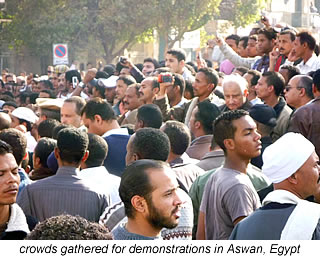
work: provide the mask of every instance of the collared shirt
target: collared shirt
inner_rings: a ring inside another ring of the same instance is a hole
[[[302,60],[297,66],[297,68],[299,68],[301,74],[306,74],[311,71],[315,71],[319,69],[320,67],[320,60],[314,53],[309,60],[306,63]]]
[[[129,135],[127,128],[118,128],[116,129],[112,129],[103,134],[102,138],[103,137],[107,137],[111,135]]]

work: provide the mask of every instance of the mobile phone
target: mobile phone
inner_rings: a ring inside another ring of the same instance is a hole
[[[72,79],[73,88],[74,90],[77,86],[78,81],[76,76],[72,77]]]

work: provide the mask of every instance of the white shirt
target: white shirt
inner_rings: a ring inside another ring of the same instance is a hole
[[[126,128],[119,128],[115,129],[112,129],[103,134],[102,138],[103,137],[106,137],[112,135],[129,135],[128,129]]]
[[[314,53],[309,60],[305,63],[303,62],[305,61],[302,61],[295,67],[299,68],[301,74],[306,74],[311,71],[315,71],[319,69],[320,67],[320,60]]]
[[[80,171],[79,176],[83,179],[92,181],[96,184],[100,186],[103,191],[111,196],[111,205],[120,201],[121,201],[118,190],[120,185],[121,178],[112,174],[110,174],[104,166],[101,166],[97,167],[87,168]]]

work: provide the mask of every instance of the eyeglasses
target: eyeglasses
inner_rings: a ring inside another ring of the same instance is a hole
[[[53,73],[53,71],[49,71],[48,69],[47,73]]]
[[[291,91],[289,90],[295,88],[300,90],[301,89],[304,87],[298,87],[286,86],[285,89],[286,93],[287,92]]]

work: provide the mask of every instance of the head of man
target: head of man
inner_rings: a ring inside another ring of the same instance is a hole
[[[295,37],[295,32],[291,30],[283,30],[285,31],[281,31],[278,38],[278,46],[280,54],[281,54],[287,57],[291,51],[293,47],[293,44],[295,40],[296,36]]]
[[[213,130],[213,135],[217,144],[222,148],[226,157],[230,154],[241,160],[247,161],[251,159],[260,155],[261,151],[261,147],[260,134],[258,134],[256,124],[246,111],[242,110],[234,110],[232,111],[228,111],[222,114],[214,121]]]
[[[7,129],[11,127],[12,120],[11,119],[10,115],[8,115],[8,114],[4,112],[0,112],[0,131],[4,129]]]
[[[246,101],[246,98],[248,94],[248,86],[247,82],[244,78],[239,75],[234,74],[232,75],[226,76],[223,81],[223,89],[226,106],[231,110],[235,110],[241,108]]]
[[[287,104],[295,108],[297,108],[301,106],[303,101],[307,102],[314,98],[312,90],[313,79],[309,76],[305,75],[297,75],[290,79],[290,80],[284,91]]]
[[[320,186],[320,176],[319,159],[315,151],[315,147],[310,141],[300,134],[291,132],[282,136],[274,143],[266,148],[262,156],[264,164],[263,163],[262,171],[273,183],[275,189],[283,189],[291,192],[300,198],[304,199],[319,192]]]
[[[285,84],[285,81],[281,74],[277,72],[273,72],[269,71],[263,73],[261,78],[260,78],[256,87],[257,96],[263,100],[267,99],[272,95],[279,97],[282,92],[283,92]]]
[[[257,35],[251,35],[250,37],[249,35],[248,44],[246,48],[246,52],[247,50],[248,57],[254,57],[258,56],[258,52],[256,47],[258,39]]]
[[[200,101],[202,101],[206,98],[212,93],[216,86],[217,86],[219,77],[217,72],[212,68],[202,68],[198,70],[198,71],[195,78],[195,81],[192,86],[193,86],[194,95],[198,97]]]
[[[181,100],[182,96],[183,98],[185,87],[185,81],[183,77],[179,74],[175,74],[173,75],[174,79],[174,83],[170,86],[168,86],[166,91],[169,102],[171,106],[172,106],[171,104],[175,105],[177,105],[172,103],[176,103],[178,104]]]
[[[36,169],[43,167],[48,168],[47,161],[47,159],[51,153],[52,152],[53,152],[56,146],[56,140],[50,138],[44,137],[39,140],[34,150],[33,157],[33,168]]]
[[[238,52],[241,57],[248,57],[247,47],[249,38],[248,36],[243,36],[245,37],[241,37],[239,41],[238,48]]]
[[[192,111],[192,113],[189,124],[189,128],[194,137],[204,136],[205,135],[212,135],[213,132],[212,125],[214,121],[221,113],[218,107],[214,104],[207,100],[204,101],[199,103],[198,103],[196,108]]]
[[[89,155],[86,161],[85,161],[81,163],[81,167],[82,169],[96,167],[102,166],[106,157],[107,157],[108,149],[108,145],[106,141],[101,137],[95,134],[89,133],[88,135],[89,143],[88,147]]]
[[[141,128],[148,127],[159,129],[161,127],[163,120],[162,114],[160,109],[157,105],[153,104],[145,104],[138,108],[135,130],[137,130]]]
[[[124,108],[129,111],[134,111],[132,110],[136,109],[142,105],[141,101],[140,100],[140,95],[139,90],[141,86],[140,83],[134,83],[136,84],[129,85],[127,89],[126,90],[123,100]]]
[[[81,126],[82,125],[82,121],[81,114],[82,110],[86,104],[85,100],[82,98],[77,96],[73,96],[73,97],[66,99],[62,105],[60,114],[61,116],[61,123],[65,124],[69,124],[72,125],[77,128]]]
[[[22,161],[28,157],[27,150],[27,139],[25,135],[20,131],[16,129],[12,128],[7,129],[3,130],[0,133],[0,139],[10,145],[12,150],[13,155],[19,167],[20,165],[21,167]]]
[[[304,31],[306,32],[302,32],[296,35],[296,38],[293,44],[293,52],[296,57],[301,58],[305,58],[312,54],[315,49],[316,45],[316,41],[314,37],[312,36],[310,32]]]
[[[136,83],[136,81],[132,76],[128,75],[126,76],[121,76],[117,79],[116,84],[116,88],[115,90],[116,94],[116,98],[119,100],[123,100],[123,99],[125,95],[126,90],[129,85]]]
[[[112,240],[112,236],[108,229],[102,225],[97,223],[91,222],[79,216],[63,215],[54,216],[47,219],[38,224],[27,236],[26,240]]]
[[[252,96],[256,96],[256,92],[255,88],[261,76],[261,73],[258,71],[254,70],[250,70],[243,76],[246,80],[248,84],[248,98],[252,93]]]
[[[61,73],[58,77],[57,82],[58,89],[56,90],[61,91],[66,89],[66,84],[65,73]]]
[[[172,49],[168,51],[167,52],[165,56],[165,66],[169,68],[172,73],[175,73],[182,74],[184,69],[186,58],[186,54],[184,50],[182,49],[177,49]]]
[[[0,140],[0,196],[0,209],[2,216],[9,217],[5,222],[9,220],[10,212],[9,205],[10,205],[16,202],[16,197],[18,193],[18,190],[20,182],[20,177],[18,171],[18,166],[16,161],[12,153],[11,146],[4,141]]]
[[[87,149],[89,144],[87,133],[84,132],[75,128],[66,128],[59,131],[57,139],[57,146],[54,151],[55,156],[57,159],[59,167],[64,166],[72,166],[77,168],[80,167],[81,162],[86,160],[89,154]]]
[[[280,67],[279,72],[283,77],[285,80],[285,85],[287,85],[290,79],[295,76],[298,75],[300,75],[300,70],[296,66],[290,65],[285,64]]]
[[[145,59],[144,59],[143,63],[143,67],[142,72],[145,76],[149,76],[150,75],[158,68],[159,68],[159,64],[157,60],[153,58],[147,58]]]
[[[128,226],[131,221],[139,221],[147,226],[143,230],[147,230],[151,233],[157,235],[163,227],[171,229],[171,228],[177,227],[180,215],[180,207],[182,202],[178,194],[178,183],[174,173],[166,163],[160,161],[146,160],[139,160],[128,166],[122,175],[119,190],[120,197],[124,204],[126,216],[129,218]],[[143,233],[148,231],[140,231]]]
[[[139,90],[140,96],[140,101],[144,103],[145,104],[151,104],[156,95],[159,91],[160,87],[158,81],[159,80],[155,77],[148,77],[141,82],[141,86]]]
[[[76,77],[77,78],[77,82],[80,83],[81,81],[81,76],[78,70],[69,70],[67,71],[66,71],[65,75],[66,85],[66,89],[68,92],[72,92],[74,90],[73,87],[73,77]]]
[[[109,130],[111,130],[111,124],[116,121],[116,117],[114,112],[111,106],[107,102],[100,98],[94,98],[87,102],[81,113],[83,122],[84,124],[87,128],[88,129],[88,133],[93,133],[101,136]]]
[[[41,98],[56,98],[56,96],[52,90],[48,89],[42,89],[40,92],[38,97]]]
[[[228,36],[227,36],[225,40],[226,43],[237,53],[238,53],[238,45],[240,40],[240,36],[233,34]]]
[[[275,44],[276,38],[276,32],[271,28],[272,29],[267,29],[263,28],[265,29],[260,29],[258,32],[258,36],[257,51],[262,54],[268,55],[272,50]]]
[[[4,103],[2,107],[2,110],[10,115],[14,109],[15,110],[18,106],[17,103],[13,101],[8,101]]]
[[[37,122],[38,118],[32,110],[28,108],[24,107],[20,107],[16,109],[11,113],[12,124],[11,122],[11,127],[14,128],[18,126],[19,125],[24,125],[27,131],[31,131],[32,127],[33,124]]]
[[[168,136],[158,129],[150,128],[142,128],[144,129],[139,129],[136,133],[131,136],[127,145],[126,165],[129,165],[131,162],[142,159],[150,159],[163,161],[165,162],[168,158],[170,150],[170,142]]]
[[[170,120],[169,120],[161,127],[161,131],[163,131],[168,137],[170,141],[170,146],[171,152],[175,155],[181,156],[187,149],[189,146],[191,142],[191,136],[190,131],[186,125],[181,122]]]

